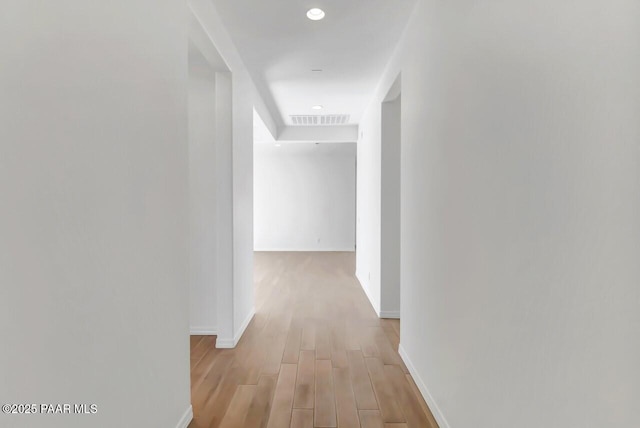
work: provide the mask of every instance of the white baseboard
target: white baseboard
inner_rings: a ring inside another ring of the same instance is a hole
[[[191,405],[189,405],[189,406],[176,426],[176,428],[187,428],[193,418],[193,410]]]
[[[217,328],[204,327],[200,327],[196,326],[190,328],[190,334],[193,335],[217,335]]]
[[[406,366],[427,404],[440,428],[451,428],[444,416],[433,397],[428,390],[425,383],[420,376],[408,355],[401,344],[399,346],[399,353]]]
[[[226,349],[235,348],[235,347],[244,333],[255,314],[255,308],[252,309],[247,317],[238,330],[235,334],[233,339],[223,338],[218,337],[216,341],[216,348]]]
[[[221,349],[231,349],[235,347],[235,343],[234,343],[233,339],[225,339],[218,337],[216,341],[216,348]]]
[[[380,318],[393,319],[400,319],[400,311],[380,311],[379,316]]]

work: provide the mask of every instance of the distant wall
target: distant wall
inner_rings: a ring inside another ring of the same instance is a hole
[[[272,144],[255,144],[254,164],[255,249],[261,251],[353,251],[355,242],[355,143],[350,143],[282,143],[279,148]]]

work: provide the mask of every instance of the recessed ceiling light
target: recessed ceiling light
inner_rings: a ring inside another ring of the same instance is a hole
[[[323,109],[323,106],[322,105],[315,105],[311,108],[315,110],[319,110]]]
[[[275,147],[281,147],[281,144],[277,143],[276,142]]]
[[[315,21],[323,19],[325,16],[325,12],[322,10],[318,8],[312,8],[307,12],[307,16],[310,20],[314,20]]]

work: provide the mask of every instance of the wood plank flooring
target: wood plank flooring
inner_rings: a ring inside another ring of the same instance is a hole
[[[436,423],[397,352],[399,340],[399,321],[378,319],[354,275],[355,253],[280,252],[282,253],[255,253],[256,314],[236,349],[216,349],[214,336],[191,336],[191,384],[194,415],[190,428],[367,428],[371,427],[438,428]]]

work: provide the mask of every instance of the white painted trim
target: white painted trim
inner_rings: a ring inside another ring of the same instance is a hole
[[[206,327],[200,326],[190,327],[190,334],[193,335],[218,335],[217,328]]]
[[[380,311],[379,316],[380,318],[391,319],[400,319],[400,311]]]
[[[259,252],[355,252],[355,247],[339,248],[317,248],[313,247],[305,248],[282,248],[267,247],[263,248],[254,248],[254,251]]]
[[[427,388],[426,385],[418,373],[410,358],[401,344],[400,343],[398,351],[400,355],[427,404],[440,428],[450,428],[450,426],[434,399]]]
[[[233,339],[224,339],[218,338],[216,341],[216,348],[226,349],[235,348],[255,314],[255,308],[253,308],[236,333]]]
[[[176,426],[176,428],[187,428],[193,418],[193,412],[192,405],[189,405],[189,406]]]
[[[235,347],[235,345],[233,339],[223,339],[219,337],[218,337],[216,341],[216,348],[221,349],[231,349]]]
[[[362,280],[361,276],[357,270],[355,275],[359,282],[373,309],[377,316],[380,317],[380,312],[376,307],[368,288],[365,284],[369,285],[368,284],[368,283]]]

